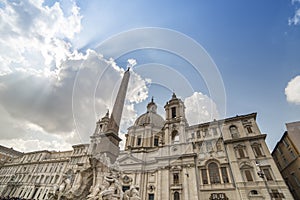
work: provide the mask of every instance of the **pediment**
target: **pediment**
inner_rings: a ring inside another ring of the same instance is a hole
[[[141,164],[145,162],[129,154],[128,154],[126,155],[125,155],[118,159],[118,160],[120,164],[120,165],[135,164]]]

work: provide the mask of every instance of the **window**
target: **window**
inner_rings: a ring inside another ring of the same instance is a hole
[[[220,178],[218,165],[215,163],[213,162],[209,164],[208,167],[210,180],[211,184],[221,183]]]
[[[203,131],[204,133],[204,137],[210,136],[208,129],[204,129]]]
[[[197,138],[201,138],[200,130],[197,130],[196,134],[197,132]]]
[[[295,174],[296,173],[291,173],[291,174],[293,177],[297,185],[300,186],[300,182],[298,178]]]
[[[154,194],[149,194],[148,196],[148,200],[154,200]]]
[[[173,183],[174,185],[178,185],[179,183],[179,174],[178,173],[174,173],[173,176]]]
[[[280,154],[282,154],[282,151],[280,147],[278,145],[277,150],[279,153]]]
[[[47,196],[48,189],[46,189],[44,194],[43,199],[46,199],[46,194]]]
[[[59,178],[59,175],[56,175],[55,178],[55,183],[57,183]],[[43,176],[42,175],[42,177],[43,177]]]
[[[252,182],[253,180],[253,178],[250,170],[246,170],[244,171],[246,179],[248,182]]]
[[[285,137],[283,140],[284,145],[287,147],[289,147],[289,143],[287,138]]]
[[[246,157],[244,151],[244,149],[240,147],[240,148],[237,149],[239,156],[239,158],[245,158]]]
[[[172,142],[175,143],[179,143],[179,137],[178,130],[177,132],[176,130],[172,132]]]
[[[216,128],[212,128],[213,135],[216,136],[218,135],[218,133]]]
[[[288,163],[288,162],[284,155],[282,155],[282,159],[283,159],[285,165],[289,164]]]
[[[246,126],[247,133],[253,133],[251,126]]]
[[[258,194],[257,190],[251,190],[250,193],[252,195],[258,195]]]
[[[280,192],[276,189],[272,189],[270,194],[272,198],[275,198],[277,200],[281,200],[283,197],[284,199],[284,197],[283,193],[278,193]]]
[[[265,176],[267,181],[271,181],[274,179],[272,177],[269,169],[263,169],[263,172]]]
[[[232,127],[231,125],[229,129],[232,137],[233,138],[238,138],[239,136],[238,130],[236,126],[232,125]]]
[[[256,157],[262,157],[263,155],[261,150],[261,146],[259,144],[255,144],[251,146],[253,147],[252,148]]]
[[[290,154],[293,160],[295,157],[296,157],[293,151],[291,149]]]
[[[201,173],[202,179],[203,184],[208,184],[207,172],[206,169],[201,169]]]
[[[195,138],[195,134],[193,133],[191,133],[191,138],[194,139]]]
[[[210,200],[228,200],[228,196],[227,198],[225,193],[212,193],[209,199]]]
[[[159,146],[159,139],[156,135],[154,138],[154,146]]]
[[[142,142],[142,139],[140,135],[137,139],[137,146],[140,146]]]
[[[171,110],[172,118],[175,118],[176,116],[176,107],[172,107]]]
[[[179,192],[175,191],[177,192],[174,192],[174,200],[180,200],[180,196]]]
[[[227,168],[225,167],[221,167],[222,178],[224,183],[229,183],[228,173],[227,172]]]

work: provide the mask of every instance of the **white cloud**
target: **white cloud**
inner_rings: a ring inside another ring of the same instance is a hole
[[[21,124],[31,124],[31,127],[40,127],[39,133],[43,132],[47,137],[41,140],[41,145],[47,148],[54,144],[45,142],[53,136],[67,136],[74,132],[73,138],[61,139],[61,140],[70,144],[78,143],[82,142],[87,143],[95,127],[95,123],[98,118],[103,116],[109,107],[111,111],[121,81],[124,70],[116,65],[112,60],[107,60],[94,51],[88,50],[86,54],[79,59],[69,59],[61,65],[59,73],[60,80],[53,79],[28,71],[17,71],[0,77],[0,102],[5,108],[1,114],[0,119],[0,123],[9,126],[17,126],[12,131],[10,127],[7,131],[2,130],[2,138],[9,137],[15,141],[19,139],[26,141],[22,136],[24,133],[33,132],[28,130]],[[136,112],[134,109],[134,104],[142,101],[148,97],[147,81],[143,80],[140,76],[132,71],[128,89],[128,93],[126,103],[124,107],[122,123],[120,127],[122,132],[126,132],[128,126],[136,116]],[[26,142],[21,143],[29,148]],[[19,126],[16,122],[20,122]],[[58,143],[57,145],[64,143]]]
[[[195,92],[189,97],[185,98],[184,103],[186,107],[186,117],[188,121],[189,125],[193,125],[205,122],[208,122],[219,118],[219,115],[216,104],[206,95],[205,95],[200,92]]]
[[[130,67],[132,67],[136,65],[137,63],[138,62],[134,59],[129,59],[127,60],[128,64],[127,66]]]
[[[299,3],[300,3],[300,0],[292,0],[292,4]]]
[[[289,25],[299,25],[300,23],[300,8],[296,10],[294,16],[288,20]]]
[[[293,17],[288,19],[288,24],[291,25],[299,25],[300,23],[300,8],[297,8],[295,12]],[[300,0],[291,0],[292,5],[294,5],[300,3]]]
[[[4,6],[0,8],[0,60],[2,67],[0,71],[0,75],[10,73],[16,70],[16,68],[32,68],[38,70],[48,70],[53,71],[58,68],[65,59],[73,54],[70,42],[67,42],[74,38],[75,34],[80,32],[81,26],[81,17],[79,13],[79,8],[73,3],[68,10],[63,10],[58,2],[50,7],[43,5],[43,1],[25,0],[21,1],[5,1]]]
[[[289,81],[289,82],[285,89],[285,94],[288,102],[298,104],[300,104],[300,76],[296,76],[296,77]]]
[[[112,59],[106,59],[100,54],[92,50],[88,50],[82,54],[73,49],[72,41],[81,29],[81,16],[79,10],[74,1],[70,0],[71,6],[63,7],[58,1],[51,6],[46,6],[43,0],[26,0],[22,1],[5,1],[0,9],[0,105],[1,145],[16,146],[23,151],[29,151],[41,149],[60,149],[71,148],[71,144],[87,142],[95,127],[95,123],[98,118],[103,116],[108,108],[112,109],[115,97],[124,72]],[[123,113],[124,118],[121,125],[122,131],[126,132],[126,127],[136,115],[133,104],[144,100],[148,96],[147,82],[135,73],[131,72],[131,76],[126,103]],[[131,65],[137,62],[131,59]]]

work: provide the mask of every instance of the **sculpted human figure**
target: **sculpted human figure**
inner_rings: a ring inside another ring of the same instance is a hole
[[[87,200],[95,200],[99,197],[97,197],[99,193],[101,190],[101,188],[99,184],[97,184],[97,185],[93,187],[91,193],[87,196]]]
[[[139,198],[139,193],[137,189],[133,186],[131,186],[129,190],[125,191],[124,195],[123,200],[141,200],[140,196]]]
[[[60,185],[58,191],[58,200],[60,200],[62,196],[68,192],[69,190],[70,192],[70,190],[72,186],[71,187],[71,182],[70,177],[66,177]]]

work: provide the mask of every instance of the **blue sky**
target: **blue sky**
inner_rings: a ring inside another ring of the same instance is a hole
[[[18,15],[24,17],[3,24],[2,29],[0,24],[0,34],[8,38],[1,43],[10,46],[17,44],[17,33],[24,37],[26,42],[37,41],[42,37],[46,41],[50,40],[56,42],[46,43],[45,48],[52,49],[54,53],[41,50],[33,46],[26,52],[25,48],[16,50],[21,57],[18,63],[8,62],[10,55],[6,55],[5,50],[0,50],[0,61],[3,68],[0,84],[5,88],[14,86],[13,81],[17,75],[22,81],[28,77],[28,72],[40,73],[33,70],[41,71],[47,78],[42,80],[44,86],[46,81],[53,91],[52,85],[48,81],[53,78],[53,73],[69,72],[71,68],[59,67],[63,65],[69,66],[77,64],[72,63],[61,64],[70,57],[81,62],[92,54],[86,52],[97,48],[100,44],[116,35],[133,29],[149,27],[163,28],[181,33],[192,39],[203,47],[215,63],[223,81],[226,97],[226,117],[257,112],[258,116],[257,121],[262,132],[268,134],[267,143],[271,150],[285,130],[285,123],[300,120],[300,83],[299,78],[292,82],[288,91],[289,101],[285,93],[288,83],[300,75],[300,10],[297,14],[300,4],[298,0],[290,1],[286,0],[244,1],[233,0],[229,1],[114,1],[68,1],[63,1],[37,1],[42,3],[27,1],[4,1],[0,8],[1,12],[1,18],[12,17],[4,10],[10,6],[16,11],[10,15]],[[149,78],[153,80],[156,73],[150,75],[151,70],[142,72],[149,63],[161,64],[163,69],[173,69],[185,78],[193,90],[209,97],[209,86],[205,85],[205,78],[195,76],[190,63],[176,55],[156,49],[141,49],[121,56],[115,60],[116,65],[126,69],[126,59],[133,58],[137,60],[135,72],[140,74],[143,81],[138,78],[134,80],[142,81],[139,94],[145,95],[136,99],[127,108],[134,114],[127,117],[136,116],[144,112],[144,107],[153,94],[158,104],[162,107],[169,98],[173,89],[180,97],[185,98],[193,94],[180,89],[176,90],[177,86],[173,85],[164,87],[160,84],[149,84],[144,79]],[[0,94],[3,113],[9,116],[1,121],[1,126],[6,122],[7,126],[14,123],[27,124],[26,130],[20,126],[26,133],[26,137],[17,134],[13,137],[3,137],[2,144],[13,145],[21,140],[24,145],[21,149],[25,151],[32,147],[27,141],[34,141],[29,131],[40,133],[39,141],[44,141],[38,148],[62,147],[66,144],[58,142],[62,134],[69,139],[65,140],[67,144],[77,143],[73,137],[75,131],[70,120],[67,127],[62,126],[62,121],[54,121],[50,117],[57,117],[56,112],[44,121],[35,117],[46,113],[50,106],[45,100],[41,100],[40,106],[33,106],[34,112],[27,118],[12,108],[17,107],[22,111],[26,106],[24,101],[10,101],[18,95],[12,92],[9,96],[5,91]],[[26,91],[32,91],[32,82],[27,82],[28,88],[24,83],[24,95],[18,99],[29,99],[32,94]],[[60,88],[70,84],[70,89],[73,84],[66,81],[65,77],[71,77],[57,75],[60,82]],[[55,98],[59,94],[51,94],[52,102],[69,105],[69,102]],[[97,51],[107,60],[115,55],[105,54],[110,48]],[[99,106],[96,115],[101,116],[101,112],[112,104]],[[31,30],[37,24],[45,24],[46,28],[36,31]],[[17,25],[24,27],[22,33],[14,30]],[[164,81],[174,82],[171,77],[166,77]],[[45,125],[47,120],[54,123],[50,125]],[[49,95],[50,92],[43,87],[43,91]],[[46,7],[52,8],[52,12],[47,11]],[[60,116],[63,121],[68,116]],[[7,127],[7,132],[19,130],[12,130]],[[22,71],[22,79],[18,75]],[[50,143],[46,140],[58,141]],[[64,94],[73,94],[66,92],[60,92]],[[110,96],[106,101],[112,101]],[[163,81],[163,77],[156,81]],[[39,20],[35,17],[40,15]],[[38,44],[43,46],[44,42]],[[39,84],[40,79],[36,78]]]

